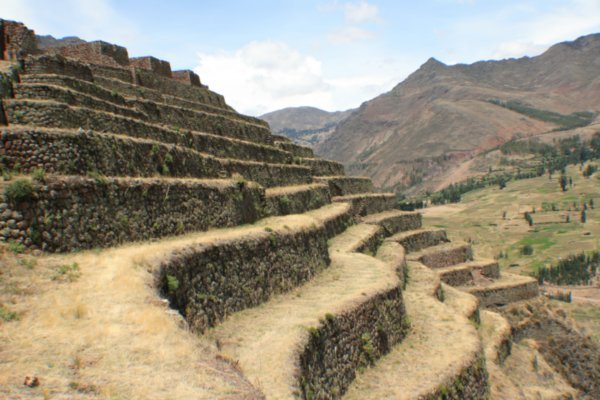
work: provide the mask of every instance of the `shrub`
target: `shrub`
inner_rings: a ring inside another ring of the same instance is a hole
[[[526,245],[524,245],[521,249],[521,254],[526,255],[528,256],[533,254],[534,252],[534,250],[532,246],[528,244]]]
[[[44,170],[45,169],[39,168],[37,169],[36,169],[32,172],[32,176],[33,180],[34,180],[41,183],[45,183],[46,181],[46,174]]]
[[[32,184],[30,180],[26,179],[18,179],[12,183],[5,189],[4,193],[5,199],[13,203],[19,203],[28,200],[32,197],[34,189]]]
[[[8,250],[15,254],[20,254],[24,252],[25,250],[25,246],[21,243],[12,241],[8,243]]]
[[[178,289],[180,284],[178,280],[175,276],[171,275],[166,275],[166,279],[167,289],[168,293],[171,294]]]
[[[17,314],[14,312],[12,312],[2,306],[0,306],[0,320],[7,322],[17,319]]]

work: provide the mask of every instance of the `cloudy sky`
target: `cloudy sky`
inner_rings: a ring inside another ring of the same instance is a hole
[[[1,0],[0,18],[22,20],[39,34],[50,34],[56,37],[75,35],[87,40],[101,39],[126,46],[131,56],[152,55],[170,61],[174,69],[194,69],[210,88],[225,95],[228,103],[243,113],[256,115],[290,106],[311,105],[331,111],[352,108],[377,95],[389,90],[432,56],[447,64],[468,63],[480,60],[538,55],[556,42],[574,39],[581,35],[600,32],[600,0],[526,0],[522,1],[472,0],[422,0],[418,2],[399,0],[228,0],[177,1],[135,0]]]

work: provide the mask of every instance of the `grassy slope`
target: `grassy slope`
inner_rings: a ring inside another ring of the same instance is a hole
[[[558,257],[580,252],[600,249],[600,175],[598,174],[589,179],[582,177],[578,166],[570,166],[567,171],[567,175],[573,178],[573,187],[565,193],[560,191],[557,173],[550,181],[547,175],[543,177],[510,182],[504,190],[499,190],[496,186],[471,192],[464,195],[461,203],[424,209],[425,225],[447,228],[451,240],[472,240],[476,254],[481,257],[495,258],[501,252],[507,252],[507,258],[500,259],[501,268],[510,272],[528,275],[544,264],[555,263]],[[600,339],[600,315],[597,311],[600,294],[600,286],[576,293],[581,297],[591,297],[594,301],[564,306],[572,311],[575,318],[585,323],[593,335]],[[583,224],[579,222],[580,211],[573,210],[573,202],[578,203],[594,198],[596,206],[595,210],[588,210],[587,222]],[[529,227],[523,217],[523,212],[531,211],[534,206],[537,211],[533,220],[550,222]],[[541,212],[543,202],[553,202],[559,205],[560,211]],[[530,256],[521,255],[520,250],[524,244],[530,244],[534,249],[534,254]],[[571,219],[570,223],[561,222],[568,213]],[[505,210],[507,214],[505,221],[501,216]],[[573,211],[568,211],[569,205]]]

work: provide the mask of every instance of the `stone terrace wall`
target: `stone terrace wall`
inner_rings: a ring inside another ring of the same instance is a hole
[[[204,86],[201,83],[200,78],[197,74],[190,70],[181,70],[177,71],[172,71],[172,78],[178,81],[194,86],[200,87]]]
[[[67,104],[53,101],[34,101],[18,99],[14,100],[6,100],[3,105],[10,124],[20,124],[33,125],[56,128],[78,128],[91,129],[102,132],[109,132],[138,137],[152,138],[170,136],[177,134],[175,129],[171,129],[115,114],[80,107],[68,106]],[[221,116],[205,114],[203,118],[195,121],[196,128],[204,132],[264,144],[269,144],[270,137],[267,129],[257,126],[242,124]]]
[[[389,351],[406,336],[409,328],[400,287],[375,295],[352,311],[336,316],[327,316],[320,327],[310,331],[308,342],[299,359],[300,370],[298,380],[304,399],[340,399],[355,378],[357,369],[367,367]]]
[[[489,398],[489,390],[488,377],[483,350],[480,350],[480,353],[474,358],[473,363],[462,370],[459,376],[452,381],[438,388],[436,392],[424,398],[427,400],[437,400],[441,399],[448,400],[476,400]]]
[[[160,91],[161,93],[191,100],[196,101],[197,98],[204,96],[207,90],[206,88],[187,85],[176,80],[170,79],[154,74],[153,72],[142,69],[136,69],[135,74],[136,84]],[[226,103],[223,96],[212,92],[215,98],[217,105],[224,108],[232,110]]]
[[[415,252],[431,246],[436,246],[436,245],[449,242],[447,235],[445,230],[430,230],[432,229],[408,234],[397,238],[397,241],[409,252]]]
[[[63,56],[75,59],[81,62],[92,64],[103,65],[113,67],[129,67],[129,58],[127,48],[101,41],[92,42],[52,48],[45,50],[46,53],[53,54],[59,54]]]
[[[267,195],[266,202],[266,210],[269,215],[283,215],[303,213],[308,210],[319,208],[331,202],[329,191],[324,185],[323,187],[314,187],[310,190],[305,190],[283,195],[277,195],[273,196]]]
[[[35,57],[30,57],[26,58],[23,65],[24,73],[33,74],[52,74],[63,75],[90,82],[93,81],[92,71],[90,67],[75,61],[66,59],[59,55],[42,55]]]
[[[269,299],[271,295],[287,291],[307,281],[330,263],[327,247],[328,235],[323,225],[311,227],[305,230],[277,232],[264,230],[236,240],[220,241],[212,245],[204,244],[189,247],[172,255],[161,264],[160,282],[173,307],[179,310],[194,331],[201,332],[223,320],[226,316],[243,309],[259,305]],[[169,290],[168,279],[177,281],[177,287]]]
[[[237,173],[246,178],[268,187],[296,183],[308,183],[310,179],[310,171],[306,168],[290,165],[224,160],[202,155],[188,148],[149,141],[137,140],[111,135],[67,131],[21,130],[4,129],[0,137],[0,166],[8,170],[30,173],[37,169],[42,169],[49,173],[83,175],[93,172],[109,176],[152,176],[159,175],[204,178],[227,177]],[[269,157],[269,153],[264,153],[264,157]],[[200,141],[201,137],[193,138]]]
[[[29,29],[22,23],[0,19],[0,59],[7,60],[15,60],[20,59],[24,56],[30,54],[35,54],[39,52],[34,31]]]
[[[154,57],[149,56],[133,58],[129,60],[131,65],[135,67],[151,71],[158,75],[163,76],[167,78],[172,78],[172,73],[170,63],[166,61],[158,59]]]
[[[256,221],[264,216],[262,211],[264,192],[261,188],[247,185],[241,185],[228,181],[211,184],[199,181],[144,179],[96,179],[71,177],[51,180],[44,184],[36,183],[31,193],[18,201],[5,200],[0,206],[0,231],[4,240],[18,242],[50,251],[66,251],[108,246],[139,240],[143,240],[192,231],[200,231],[215,227],[235,226]],[[16,182],[4,183],[5,187]]]
[[[473,260],[473,252],[471,246],[467,244],[463,245],[446,245],[446,247],[432,250],[425,253],[419,258],[419,261],[430,268],[442,268],[462,263],[468,261]]]
[[[539,295],[539,288],[537,282],[533,280],[523,285],[493,288],[480,287],[472,290],[469,292],[479,298],[481,307],[487,307],[500,306],[535,297]]]

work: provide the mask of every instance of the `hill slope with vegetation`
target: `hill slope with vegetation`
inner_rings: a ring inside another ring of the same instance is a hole
[[[337,125],[335,132],[315,148],[318,154],[344,162],[349,171],[371,177],[377,186],[415,193],[437,189],[451,173],[461,176],[466,163],[475,156],[517,137],[527,137],[557,130],[574,128],[593,122],[600,109],[600,34],[595,34],[555,45],[540,56],[496,61],[483,61],[468,65],[448,66],[432,58],[391,91],[366,102],[356,111]]]

